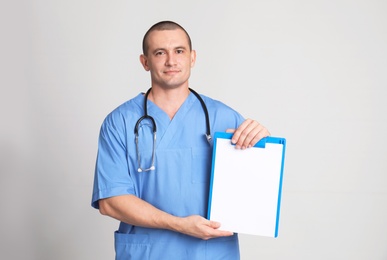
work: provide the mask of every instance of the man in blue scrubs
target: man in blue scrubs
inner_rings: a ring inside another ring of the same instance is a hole
[[[237,233],[221,230],[220,223],[206,219],[211,164],[212,142],[208,142],[204,136],[206,132],[206,118],[200,101],[189,89],[190,72],[195,63],[196,53],[192,49],[190,37],[180,25],[169,21],[163,21],[152,26],[144,36],[142,54],[139,59],[145,70],[150,72],[151,88],[144,107],[145,95],[141,93],[117,108],[107,116],[101,127],[99,140],[92,201],[92,206],[98,209],[103,214],[114,218],[120,221],[120,225],[115,234],[116,259],[184,259],[210,260],[221,259],[240,259]],[[260,139],[269,135],[269,131],[255,120],[245,119],[238,113],[223,103],[201,95],[208,110],[211,129],[211,133],[228,131],[234,133],[232,140],[237,149],[245,149],[255,145]],[[155,144],[153,138],[154,127],[150,118],[143,119],[137,126],[138,132],[138,144],[136,148],[134,129],[139,118],[144,115],[145,111],[154,119],[157,129],[157,138]],[[152,164],[154,158],[154,169],[145,172]]]

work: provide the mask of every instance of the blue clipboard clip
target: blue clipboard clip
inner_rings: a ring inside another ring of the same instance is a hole
[[[259,142],[254,145],[254,147],[261,148],[266,148],[266,143],[272,143],[285,145],[286,141],[286,139],[284,138],[275,137],[267,136],[269,137],[262,138]],[[230,141],[234,133],[217,132],[215,134],[215,139],[217,138],[230,139]],[[234,143],[233,145],[235,145]]]

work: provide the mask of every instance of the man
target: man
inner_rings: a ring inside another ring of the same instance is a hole
[[[115,233],[116,259],[234,259],[239,259],[239,248],[237,234],[219,229],[220,223],[206,219],[212,147],[212,141],[203,137],[207,130],[205,110],[208,110],[211,133],[218,131],[234,132],[232,141],[237,149],[249,148],[268,135],[268,130],[256,121],[250,119],[244,120],[240,114],[222,103],[202,95],[198,97],[189,87],[190,72],[195,63],[196,53],[192,48],[189,35],[180,25],[169,21],[163,21],[152,26],[145,35],[143,41],[143,53],[139,58],[145,70],[150,72],[151,80],[151,88],[146,95],[142,93],[120,106],[107,116],[101,127],[95,175],[92,206],[100,210],[101,214],[110,216],[120,221],[119,229]],[[155,139],[154,130],[158,131]],[[204,107],[199,100],[204,101]]]

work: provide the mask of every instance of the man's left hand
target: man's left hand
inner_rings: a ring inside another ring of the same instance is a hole
[[[234,133],[232,139],[231,138],[232,143],[236,145],[236,149],[244,149],[252,147],[261,139],[270,135],[270,132],[262,125],[258,122],[254,120],[250,119],[246,119],[236,130],[234,129],[227,129],[226,132],[233,133]]]

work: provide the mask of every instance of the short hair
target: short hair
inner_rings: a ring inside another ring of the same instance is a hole
[[[192,44],[191,39],[189,35],[185,29],[180,25],[175,22],[171,21],[163,21],[159,22],[150,27],[150,28],[145,34],[143,39],[142,46],[143,54],[146,56],[149,48],[147,41],[149,36],[151,32],[156,31],[171,30],[180,29],[184,31],[187,37],[188,42],[190,51],[192,50]]]

